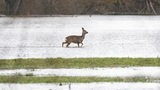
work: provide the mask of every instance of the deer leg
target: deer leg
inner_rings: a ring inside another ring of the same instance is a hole
[[[66,42],[62,42],[62,48],[63,46],[65,43]]]
[[[77,44],[79,48],[79,43],[77,43]]]
[[[82,48],[83,44],[81,41],[81,46]]]
[[[63,45],[67,43],[68,42],[62,42],[62,48],[63,46]]]
[[[69,47],[70,43],[67,43],[66,47]]]

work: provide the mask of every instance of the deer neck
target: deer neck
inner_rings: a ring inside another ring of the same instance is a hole
[[[83,32],[81,37],[84,39],[85,38],[85,34]]]

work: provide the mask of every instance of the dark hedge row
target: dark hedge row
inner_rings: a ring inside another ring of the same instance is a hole
[[[117,14],[119,15],[124,14],[131,15],[129,14],[142,15],[159,15],[160,13],[160,0],[0,0],[0,12],[1,14],[12,15],[76,15],[87,15],[85,14],[90,15],[95,14],[106,15],[110,14],[114,15]]]

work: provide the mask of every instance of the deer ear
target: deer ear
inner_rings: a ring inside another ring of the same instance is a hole
[[[83,30],[84,30],[83,26],[82,29]]]

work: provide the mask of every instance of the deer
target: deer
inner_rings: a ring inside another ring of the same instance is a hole
[[[65,42],[62,42],[62,46],[63,48],[64,44],[67,44],[66,47],[69,47],[70,44],[73,43],[77,44],[79,48],[80,43],[82,48],[83,44],[83,40],[85,39],[85,35],[89,33],[82,27],[82,35],[81,36],[73,35],[68,36],[65,38]]]

